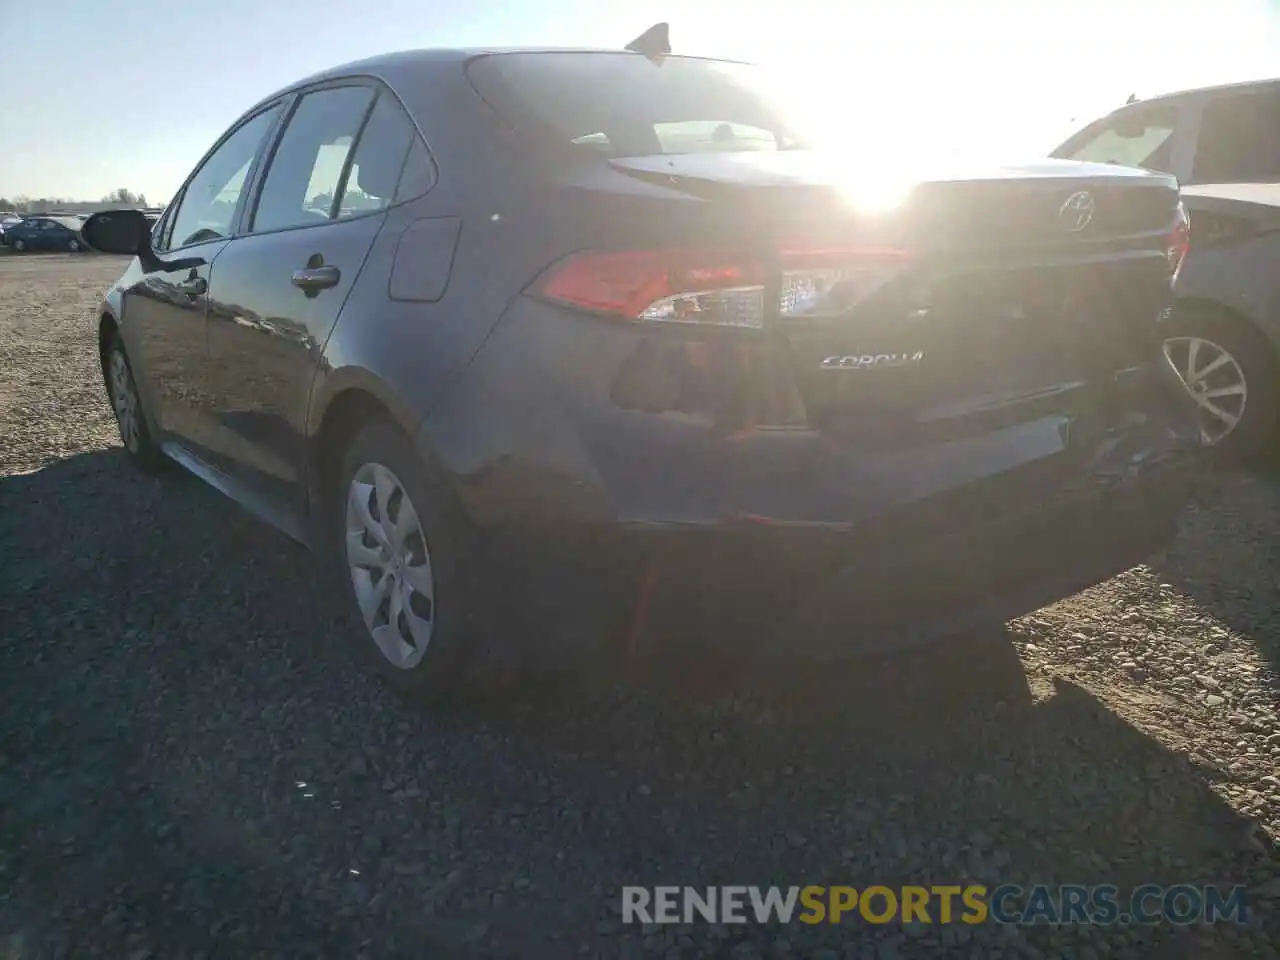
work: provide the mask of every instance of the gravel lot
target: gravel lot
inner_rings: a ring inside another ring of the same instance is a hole
[[[0,256],[0,958],[59,956],[766,957],[1280,957],[1280,488],[1274,480],[1229,475],[1209,481],[1172,552],[1089,592],[1010,626],[1011,644],[981,637],[941,652],[867,664],[856,675],[760,677],[749,692],[725,693],[692,679],[679,689],[564,691],[497,710],[431,715],[402,706],[358,668],[323,613],[306,555],[189,477],[142,478],[125,462],[101,388],[91,310],[123,264],[109,257]],[[1018,883],[1244,883],[1255,889],[1256,922],[1251,927],[1001,928],[622,927],[616,914],[622,884],[961,883],[970,879]]]

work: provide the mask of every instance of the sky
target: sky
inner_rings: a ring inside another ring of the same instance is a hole
[[[0,0],[0,195],[96,200],[118,187],[144,193],[151,203],[166,203],[213,141],[251,104],[296,79],[339,63],[399,49],[496,44],[621,47],[657,20],[670,21],[674,52],[757,61],[774,68],[793,94],[819,104],[833,122],[867,130],[867,147],[884,155],[944,152],[984,160],[1015,160],[1044,154],[1075,127],[1122,104],[1128,96],[1280,75],[1280,0],[863,0],[678,0],[180,0]]]

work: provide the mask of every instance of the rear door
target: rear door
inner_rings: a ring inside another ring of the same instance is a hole
[[[392,93],[371,82],[349,81],[306,91],[297,98],[267,168],[246,228],[219,257],[207,327],[212,390],[218,414],[213,449],[219,467],[273,500],[293,509],[302,506],[305,457],[305,419],[309,392],[320,354],[384,221],[410,144],[413,128]]]
[[[63,225],[53,220],[41,220],[40,224],[39,245],[42,250],[56,250],[64,247],[68,232]]]

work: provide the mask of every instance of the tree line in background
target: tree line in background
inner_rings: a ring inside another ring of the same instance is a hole
[[[63,198],[52,198],[48,197],[34,198],[23,196],[8,197],[0,196],[0,211],[13,211],[18,213],[63,211],[68,212],[88,212],[109,207],[147,208],[149,205],[144,194],[134,192],[126,188],[120,188],[111,192],[98,201],[76,201]]]

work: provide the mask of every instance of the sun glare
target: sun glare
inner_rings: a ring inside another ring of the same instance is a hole
[[[1213,9],[1214,38],[1205,39],[1187,25],[1207,18],[1203,2],[1165,0],[1158,7],[1144,0],[1078,0],[1070,6],[1015,3],[1010,0],[979,0],[965,4],[905,0],[897,5],[821,9],[821,30],[807,33],[802,44],[793,45],[754,36],[757,26],[739,27],[744,47],[772,50],[766,61],[790,105],[819,136],[819,142],[868,168],[886,168],[886,181],[908,182],[928,165],[947,160],[998,162],[1041,158],[1079,126],[1121,105],[1132,92],[1142,96],[1199,85],[1274,76],[1274,54],[1280,43],[1280,19],[1267,0],[1223,0]],[[795,16],[805,16],[805,0],[796,0]]]

